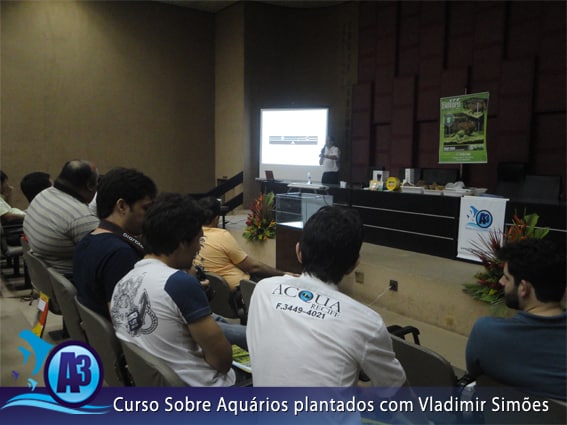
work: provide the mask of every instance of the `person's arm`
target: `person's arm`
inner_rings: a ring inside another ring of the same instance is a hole
[[[400,387],[407,384],[405,371],[393,352],[391,337],[387,330],[386,326],[382,324],[374,329],[373,333],[367,343],[363,357],[361,367],[370,379],[373,386],[390,387]]]
[[[328,155],[325,156],[325,158],[333,160],[338,160],[340,156],[340,152],[338,148],[339,147],[332,147]]]
[[[337,160],[338,158],[338,156],[336,155],[325,155],[322,157],[333,160]]]
[[[232,348],[217,323],[213,320],[209,303],[197,279],[184,271],[180,270],[168,278],[164,288],[176,305],[188,328],[193,340],[200,346],[203,351],[205,361],[212,367],[221,373],[228,373],[232,363]]]
[[[263,277],[280,276],[285,274],[285,272],[279,270],[255,259],[248,255],[244,260],[235,265],[240,269],[246,273],[252,275],[258,275]]]
[[[467,373],[470,377],[475,378],[483,374],[484,372],[481,366],[482,348],[486,343],[486,336],[484,335],[482,330],[484,319],[479,319],[473,326],[468,338],[466,348],[466,365]]]
[[[187,325],[194,340],[203,350],[205,361],[212,367],[221,373],[225,374],[230,370],[232,363],[232,348],[219,326],[210,315],[209,315]]]
[[[25,217],[25,214],[21,213],[7,212],[1,216],[0,219],[2,223],[2,224],[17,223],[22,223]]]
[[[23,211],[16,208],[11,207],[5,199],[0,196],[0,220],[2,224],[15,223],[22,223],[25,216],[25,214]]]

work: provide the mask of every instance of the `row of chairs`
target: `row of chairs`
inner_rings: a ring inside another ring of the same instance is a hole
[[[119,340],[116,336],[112,324],[107,318],[88,308],[78,301],[76,289],[72,282],[63,275],[50,267],[25,246],[23,256],[29,270],[31,281],[35,290],[43,293],[49,297],[48,308],[51,313],[63,316],[64,327],[71,339],[87,343],[93,347],[102,360],[105,380],[109,386],[185,386],[185,384],[173,370],[162,360],[131,343]]]

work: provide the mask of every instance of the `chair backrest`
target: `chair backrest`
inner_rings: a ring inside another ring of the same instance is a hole
[[[454,387],[457,383],[457,378],[454,370],[451,364],[444,358],[435,352],[423,346],[415,344],[393,335],[391,335],[394,350],[396,357],[400,362],[406,373],[407,379],[412,386],[435,387]]]
[[[240,281],[240,290],[242,295],[242,299],[245,307],[248,312],[250,304],[251,297],[257,283],[253,281],[248,279],[244,279]]]
[[[48,270],[48,266],[38,257],[31,251],[24,250],[23,255],[29,274],[32,285],[37,291],[42,292],[49,297],[49,311],[50,311],[56,314],[62,314],[57,298],[53,290],[50,276]]]
[[[12,246],[20,246],[21,244],[20,239],[23,234],[23,229],[22,224],[20,221],[19,223],[9,224],[11,223],[5,224],[0,224],[0,232],[3,241],[1,245]]]
[[[551,176],[527,175],[523,186],[521,195],[523,200],[535,202],[542,201],[555,202],[559,200],[561,191],[561,176]]]
[[[121,344],[115,334],[112,323],[106,318],[83,305],[75,296],[75,301],[89,345],[93,347],[100,357],[103,363],[105,380],[111,386],[127,386],[131,385],[131,381],[129,377]]]
[[[13,277],[20,277],[20,263],[19,259],[23,256],[23,247],[19,244],[14,244],[13,238],[11,241],[8,239],[6,230],[2,224],[0,224],[0,257],[2,258],[11,259],[12,263],[13,271]],[[21,224],[20,227],[21,230]]]
[[[187,385],[173,370],[166,362],[131,342],[120,341],[125,355],[128,366],[128,370],[131,375],[136,386],[150,387],[182,387]]]
[[[210,301],[210,305],[213,312],[226,318],[241,318],[234,307],[232,301],[233,294],[227,282],[222,276],[209,272],[204,272],[209,282],[209,283],[215,294]]]
[[[80,317],[75,301],[77,291],[74,285],[64,276],[49,266],[48,271],[51,281],[51,285],[59,304],[59,306],[63,315],[65,325],[70,337],[75,340],[87,342],[87,339],[82,327],[82,323]]]

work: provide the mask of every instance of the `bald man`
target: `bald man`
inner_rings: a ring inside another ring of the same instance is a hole
[[[86,235],[91,232],[98,226],[99,220],[89,209],[88,205],[96,192],[98,176],[98,171],[95,165],[89,161],[75,159],[65,163],[53,186],[41,192],[34,198],[26,212],[23,228],[33,252],[52,267],[69,278],[72,278],[72,264],[73,254],[76,244]]]

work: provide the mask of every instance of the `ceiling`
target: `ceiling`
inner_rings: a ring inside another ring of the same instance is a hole
[[[210,13],[216,13],[230,6],[243,0],[173,0],[157,0],[167,3],[179,6],[186,7]],[[263,3],[281,6],[299,8],[309,8],[326,7],[342,3],[345,1],[343,0],[332,0],[328,1],[318,0],[302,1],[290,0],[276,1],[254,0]]]

